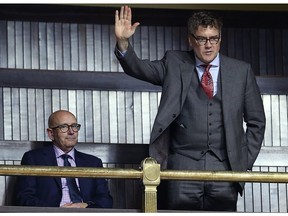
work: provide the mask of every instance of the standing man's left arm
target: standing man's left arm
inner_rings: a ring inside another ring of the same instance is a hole
[[[247,76],[245,93],[244,110],[244,120],[246,123],[246,140],[248,148],[248,169],[251,170],[254,163],[260,151],[260,150],[264,136],[266,121],[264,109],[262,100],[259,88],[257,84],[256,79],[250,66]]]

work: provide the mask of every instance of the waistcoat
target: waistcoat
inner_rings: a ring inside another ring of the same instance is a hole
[[[221,97],[221,85],[219,82],[218,85],[217,94],[211,99],[208,98],[201,86],[196,70],[194,70],[189,91],[180,114],[171,125],[171,136],[170,151],[198,160],[205,155],[207,151],[211,151],[222,161],[227,158],[224,131]]]

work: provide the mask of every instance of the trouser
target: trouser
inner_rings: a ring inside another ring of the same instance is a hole
[[[236,211],[237,202],[238,196],[237,183],[233,182],[188,181],[171,180],[167,182],[167,191],[168,195],[167,199],[168,209],[183,210],[218,211],[229,211],[233,212]],[[179,170],[196,170],[219,171],[231,170],[227,160],[221,161],[209,150],[200,160],[195,160],[179,154],[175,153],[169,156],[168,163],[168,169]]]

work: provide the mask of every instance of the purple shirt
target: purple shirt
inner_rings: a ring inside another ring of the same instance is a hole
[[[71,200],[69,194],[66,178],[61,178],[62,190],[62,199],[60,203],[60,207],[61,206],[67,203],[71,203]],[[55,153],[58,166],[64,166],[64,161],[61,157],[61,155],[66,154],[61,149],[54,145],[53,145]],[[71,167],[76,167],[75,159],[74,154],[74,147],[70,152],[66,153],[71,156],[71,158],[68,158],[69,163],[70,161]],[[78,179],[76,177],[76,182],[78,186],[78,188],[80,191],[79,186]]]

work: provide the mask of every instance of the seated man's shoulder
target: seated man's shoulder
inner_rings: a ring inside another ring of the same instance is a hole
[[[102,165],[102,161],[99,157],[89,154],[79,151],[77,151],[77,156],[88,161],[92,161],[90,162],[94,161],[96,163],[101,163]]]
[[[42,152],[46,152],[53,149],[51,144],[50,146],[47,145],[38,145],[40,146],[32,147],[31,148],[31,149],[24,153],[27,154],[38,154]]]

